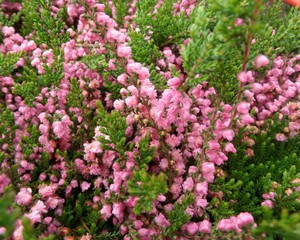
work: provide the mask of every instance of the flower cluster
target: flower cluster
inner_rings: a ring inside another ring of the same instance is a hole
[[[0,195],[11,183],[16,192],[15,203],[22,207],[23,213],[40,232],[41,236],[62,235],[67,239],[75,237],[90,239],[95,235],[117,230],[123,239],[168,239],[174,235],[178,239],[203,238],[231,231],[241,235],[256,226],[252,213],[243,212],[223,220],[213,215],[214,209],[222,200],[224,193],[211,191],[210,186],[220,175],[220,168],[239,150],[233,143],[241,128],[245,136],[240,140],[248,145],[248,156],[253,156],[252,147],[255,143],[251,136],[257,133],[267,120],[279,113],[279,120],[288,115],[288,125],[276,135],[276,140],[285,141],[300,134],[300,56],[279,56],[272,60],[263,55],[257,56],[249,70],[245,69],[237,73],[236,80],[239,84],[237,102],[225,102],[207,80],[188,88],[189,75],[183,68],[180,45],[164,46],[160,51],[160,58],[153,64],[157,74],[166,81],[164,88],[157,88],[153,82],[152,68],[136,61],[130,43],[129,31],[137,29],[134,19],[136,1],[128,2],[128,15],[124,16],[125,24],[120,27],[116,21],[117,7],[112,2],[101,4],[94,0],[78,1],[54,0],[49,10],[54,18],[60,8],[66,7],[67,20],[63,33],[70,39],[51,49],[46,43],[38,45],[34,40],[35,31],[26,36],[19,34],[17,28],[0,25],[1,36],[0,51],[1,55],[20,54],[10,74],[4,76],[0,74],[1,102],[13,115],[13,126],[0,138],[11,137],[12,145],[0,142],[0,146],[6,157],[1,161],[0,180]],[[199,1],[183,1],[174,2],[174,15],[184,13],[187,19]],[[262,206],[273,207],[274,193],[264,194]],[[18,89],[25,88],[24,82],[32,88],[32,102],[28,104],[28,96]],[[22,239],[23,226],[18,220],[13,239]],[[65,217],[74,214],[73,222]],[[41,77],[27,81],[32,75]],[[10,173],[16,168],[16,176]],[[0,235],[6,232],[0,227]],[[62,73],[56,75],[57,67]]]

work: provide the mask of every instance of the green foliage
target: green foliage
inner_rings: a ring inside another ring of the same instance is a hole
[[[82,90],[80,89],[80,85],[78,80],[76,78],[70,79],[70,90],[68,94],[66,99],[67,101],[66,105],[68,106],[68,110],[71,107],[77,108],[81,109],[79,108],[83,107],[83,104],[84,97],[82,94]]]
[[[20,59],[23,54],[24,53],[18,52],[20,53],[7,53],[5,56],[4,54],[0,52],[0,70],[1,76],[7,76],[13,72],[14,70],[14,66],[16,62]],[[2,95],[2,91],[0,94],[1,94],[0,96]]]
[[[156,45],[155,44],[153,39],[148,40],[150,41],[145,40],[145,36],[146,37],[143,33],[135,31],[130,31],[129,35],[131,39],[130,44],[132,51],[132,57],[135,61],[145,63],[143,64],[149,65],[161,56],[159,52],[158,46]]]
[[[84,235],[88,233],[92,235],[94,239],[114,239],[120,236],[117,226],[112,226],[100,218],[101,214],[99,209],[95,209],[91,206],[86,204],[89,198],[87,193],[80,193],[80,191],[73,190],[72,196],[70,198],[66,199],[66,203],[61,216],[57,216],[58,220],[63,223],[65,227],[72,229],[76,229],[76,231],[80,236]],[[109,234],[101,234],[103,229],[109,230]],[[96,189],[91,195],[96,195],[100,193],[98,193]]]
[[[187,194],[181,201],[181,203],[177,202],[175,203],[173,208],[172,211],[168,212],[167,211],[167,216],[170,222],[170,226],[167,228],[166,229],[163,234],[166,236],[172,236],[179,228],[190,220],[190,216],[187,214],[185,212],[188,206],[192,204],[194,200],[194,196],[191,194]]]
[[[3,11],[1,7],[3,0],[0,0],[0,28],[4,26],[14,26],[20,19],[20,13],[13,13],[10,18],[9,15],[3,13]],[[2,34],[0,30],[0,44],[2,41]],[[17,0],[14,2],[18,2]],[[1,63],[0,65],[1,67]]]
[[[262,27],[257,21],[258,17],[256,13],[261,11],[263,1],[235,1],[237,0],[223,1],[219,0],[217,1],[208,1],[208,5],[199,4],[195,12],[190,29],[190,34],[191,40],[187,46],[183,48],[182,56],[183,60],[183,65],[188,74],[189,78],[186,86],[191,87],[203,81],[207,81],[216,88],[223,100],[230,102],[234,100],[237,92],[238,82],[236,78],[238,72],[242,70],[242,64],[245,64],[249,61],[244,56],[246,49],[250,44],[250,37],[261,32]],[[237,18],[243,19],[244,23],[236,28],[235,24]]]
[[[153,13],[154,7],[157,3],[157,1],[142,0],[137,2],[136,9],[137,7],[136,17],[134,20],[140,30],[142,34],[148,34],[149,26],[151,31],[154,31],[151,37],[154,41],[154,44],[160,48],[165,46],[171,43],[180,43],[186,37],[187,31],[189,25],[189,21],[183,13],[181,15],[173,16],[173,4],[177,2],[174,0],[167,0],[157,8],[157,13]]]
[[[155,156],[155,147],[151,147],[150,149],[150,143],[149,145],[150,139],[150,137],[148,133],[145,138],[142,139],[139,143],[139,154],[135,154],[135,158],[134,158],[138,165],[138,168],[141,169],[145,169]]]
[[[14,116],[13,112],[2,104],[0,102],[0,136],[3,136],[0,140],[0,147],[1,149],[4,144],[8,144],[6,151],[1,151],[0,154],[0,166],[4,159],[5,159],[14,157],[13,156],[13,140],[15,135],[15,131],[17,127],[14,122]]]
[[[63,42],[68,42],[69,38],[68,34],[64,32],[65,25],[68,16],[67,14],[66,7],[60,8],[58,12],[55,17],[52,16],[50,8],[52,4],[53,0],[27,0],[23,2],[22,17],[23,34],[26,35],[34,31],[36,33],[36,37],[34,39],[37,45],[43,44],[47,44],[51,48],[56,49],[54,48],[60,47]]]
[[[28,106],[34,106],[34,101],[40,92],[41,88],[45,88],[53,86],[58,86],[58,85],[63,77],[63,59],[58,55],[53,57],[55,61],[51,67],[50,67],[45,64],[43,65],[45,72],[44,74],[39,74],[35,68],[24,66],[21,72],[21,76],[15,78],[15,82],[13,93],[22,97]]]
[[[144,211],[149,212],[152,210],[153,205],[153,201],[156,200],[159,194],[164,194],[168,192],[167,179],[166,175],[163,172],[158,175],[152,175],[148,174],[144,168],[140,170],[134,171],[133,175],[133,179],[127,181],[127,185],[129,194],[140,197],[134,209],[134,213],[138,215]]]
[[[124,19],[127,14],[128,14],[128,10],[131,2],[131,0],[112,0],[113,3],[116,9],[116,17],[115,19],[119,26],[122,28],[124,24]]]
[[[292,212],[299,211],[300,209],[296,201],[299,194],[295,193],[289,196],[284,193],[285,189],[293,187],[291,181],[297,178],[300,168],[300,151],[299,147],[300,135],[290,139],[286,142],[279,142],[274,139],[277,132],[285,126],[285,119],[280,122],[271,119],[266,122],[265,127],[269,131],[263,131],[259,134],[255,135],[248,135],[256,142],[253,147],[254,153],[254,157],[249,157],[246,153],[247,144],[241,142],[244,134],[241,130],[234,143],[237,148],[238,152],[230,156],[228,163],[224,166],[227,176],[226,178],[218,178],[211,187],[212,190],[219,191],[223,191],[225,201],[231,202],[230,207],[237,214],[244,211],[251,212],[257,219],[261,219],[262,215],[262,210],[260,205],[263,200],[261,196],[265,193],[272,191],[277,192],[277,197],[275,203],[275,212],[278,216],[282,208],[286,208]],[[274,183],[278,187],[274,188]]]
[[[108,65],[105,58],[105,55],[101,54],[95,55],[92,51],[91,55],[87,55],[81,58],[80,61],[81,62],[85,64],[90,70],[99,72],[99,73],[103,72],[104,69],[108,67]]]
[[[266,239],[270,240],[274,239],[278,239],[280,238],[284,240],[296,240],[300,238],[300,214],[298,213],[289,214],[289,212],[285,209],[283,209],[279,219],[274,218],[273,212],[269,209],[266,206],[263,210],[263,212],[264,220],[260,223],[258,227],[253,229],[254,234],[255,233],[257,237],[261,236],[262,234],[266,234]]]
[[[129,34],[131,40],[130,44],[132,48],[133,59],[139,62],[149,65],[154,62],[159,56],[158,50],[173,44],[181,44],[183,40],[187,37],[187,32],[189,24],[189,19],[184,14],[173,16],[174,9],[173,4],[177,2],[174,0],[167,0],[158,8],[156,13],[153,12],[154,8],[158,1],[152,0],[142,0],[137,2],[136,7],[136,12],[134,20],[139,31],[131,31]],[[148,35],[151,40],[144,40]]]
[[[264,28],[260,35],[256,36],[256,43],[252,47],[251,51],[255,54],[259,53],[263,53],[268,56],[273,58],[277,55],[282,54],[288,55],[293,52],[295,53],[299,53],[300,47],[299,43],[300,35],[300,18],[299,9],[295,8],[285,5],[283,5],[283,1],[275,0],[266,10],[262,16],[261,20]]]
[[[7,239],[7,237],[11,236],[15,226],[15,222],[20,216],[20,210],[19,208],[14,206],[10,211],[7,209],[11,208],[11,205],[14,200],[15,194],[11,191],[6,191],[3,196],[0,197],[0,227],[4,227],[6,228],[6,232],[4,235],[0,235],[0,239]]]
[[[109,114],[104,108],[100,100],[97,104],[98,108],[98,114],[99,120],[98,125],[99,123],[101,133],[105,135],[99,136],[98,139],[102,144],[102,148],[106,150],[110,150],[115,151],[121,155],[123,158],[126,150],[126,139],[125,132],[127,127],[126,120],[125,118],[121,116],[120,112],[116,111],[113,111]],[[111,144],[115,145],[112,148]]]

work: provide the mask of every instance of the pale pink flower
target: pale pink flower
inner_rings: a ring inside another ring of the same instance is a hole
[[[2,28],[2,31],[5,37],[9,37],[15,33],[15,29],[13,27],[9,27],[5,26]]]
[[[240,213],[236,218],[236,221],[239,228],[243,228],[241,227],[246,226],[252,223],[254,223],[254,219],[252,215],[250,213],[246,212],[244,212]]]
[[[0,235],[4,235],[6,232],[6,228],[4,227],[0,227]]]
[[[3,173],[3,174],[0,175],[0,194],[4,193],[4,188],[10,184],[11,182],[11,181],[7,176],[7,175]]]
[[[137,229],[137,230],[142,228],[143,224],[143,222],[139,220],[135,220],[137,221],[134,221],[134,228]]]
[[[188,223],[184,225],[184,229],[188,232],[189,235],[194,235],[198,232],[198,228],[199,228],[197,224],[195,222],[192,222]]]
[[[120,57],[126,58],[126,59],[130,58],[131,54],[131,47],[124,45],[119,45],[117,49],[117,55]]]
[[[21,188],[19,192],[16,196],[15,199],[16,203],[20,205],[21,206],[26,206],[30,204],[32,200],[32,192],[31,188],[29,188],[23,187],[25,188]]]
[[[207,195],[208,189],[208,183],[206,182],[200,182],[202,183],[197,183],[196,185],[195,192],[203,196],[203,195]]]
[[[58,121],[54,121],[52,125],[54,134],[59,138],[62,138],[65,134],[65,128],[62,123],[63,122]]]
[[[109,204],[104,204],[100,212],[101,212],[102,215],[104,215],[106,220],[111,217],[112,213],[112,206]]]
[[[233,144],[231,143],[226,143],[225,148],[224,147],[225,152],[229,152],[236,153],[236,150]]]
[[[232,141],[235,135],[234,131],[231,129],[226,129],[228,130],[224,130],[223,133],[223,137],[227,139],[228,141]]]
[[[176,77],[172,78],[167,81],[167,85],[170,87],[177,88],[182,84],[182,80],[180,79],[181,78]]]
[[[200,197],[196,197],[195,204],[197,207],[200,207],[204,209],[207,207],[208,203],[208,201],[207,200]]]
[[[115,203],[114,202],[113,207],[112,213],[121,221],[122,221],[124,215],[124,211],[123,213],[125,207],[124,206],[123,204],[118,202],[119,203]]]
[[[248,81],[248,77],[247,72],[243,71],[238,74],[238,78],[239,82],[243,83],[247,83]]]
[[[192,190],[194,186],[194,182],[192,177],[188,177],[187,179],[183,184],[183,188],[184,192],[189,191],[191,191]]]
[[[36,211],[33,211],[24,215],[25,217],[29,218],[32,224],[39,223],[42,221],[42,216],[40,212]]]
[[[150,76],[150,74],[148,68],[144,67],[142,67],[138,73],[138,77],[140,80],[144,80],[149,78]]]
[[[199,232],[204,233],[210,233],[211,231],[212,224],[207,220],[202,220],[204,221],[200,222],[199,227]]]
[[[114,103],[114,108],[119,111],[122,111],[124,107],[124,100],[115,100]]]
[[[82,192],[83,192],[89,189],[91,185],[92,184],[85,181],[83,181],[80,186],[82,190]]]
[[[67,12],[70,17],[76,17],[77,15],[77,9],[75,5],[73,4],[69,4],[67,8]]]
[[[49,186],[44,186],[39,189],[39,194],[43,195],[42,196],[42,197],[46,198],[44,197],[49,197],[54,195],[57,189],[57,188],[51,185]]]
[[[243,24],[244,22],[244,20],[240,18],[236,18],[234,24],[235,27],[237,27]]]
[[[262,206],[266,206],[271,209],[275,206],[274,205],[273,201],[269,200],[266,200],[262,202],[261,205]]]
[[[139,235],[143,237],[144,236],[149,236],[149,230],[145,228],[142,228],[138,230]]]
[[[157,215],[154,219],[158,226],[165,227],[169,226],[170,224],[169,219],[168,221],[162,213],[159,213],[159,215]]]
[[[258,68],[267,66],[269,63],[269,59],[264,55],[260,55],[256,57],[255,60],[255,66]]]
[[[207,182],[213,182],[214,178],[214,174],[215,168],[214,164],[209,162],[206,162],[202,164],[202,171],[203,175]]]
[[[250,104],[245,102],[241,102],[237,104],[237,111],[242,114],[248,114],[250,109]]]

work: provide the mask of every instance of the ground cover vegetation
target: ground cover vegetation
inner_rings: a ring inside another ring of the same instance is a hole
[[[250,0],[48,0],[0,0],[0,239],[30,240],[35,239],[62,239],[66,240],[117,239],[300,239],[300,134],[300,10],[281,1]]]

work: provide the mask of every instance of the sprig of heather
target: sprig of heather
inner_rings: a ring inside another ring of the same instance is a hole
[[[244,135],[241,140],[249,146],[248,156],[254,156],[251,147],[256,143],[252,138],[260,133],[259,129],[278,113],[280,121],[288,114],[288,126],[276,135],[277,141],[287,141],[299,134],[299,103],[300,79],[299,55],[279,56],[272,61],[264,55],[257,55],[251,67],[249,52],[252,40],[251,25],[258,15],[259,6],[254,6],[254,17],[250,21],[249,31],[239,72],[235,73],[235,80],[239,85],[236,102],[227,103],[209,81],[199,82],[194,86],[186,87],[191,75],[182,63],[180,46],[163,46],[161,58],[152,65],[163,77],[166,83],[163,89],[156,87],[151,78],[151,67],[134,60],[130,37],[130,25],[136,30],[134,19],[135,2],[131,3],[124,25],[118,8],[117,1],[110,3],[111,11],[107,11],[107,6],[94,1],[65,1],[54,1],[43,5],[40,14],[46,17],[58,17],[59,7],[65,7],[68,15],[57,29],[58,43],[41,33],[41,29],[52,22],[48,19],[40,25],[34,25],[34,31],[22,37],[14,27],[0,26],[3,40],[0,46],[0,55],[16,54],[10,60],[13,66],[0,76],[1,104],[12,114],[13,124],[4,119],[8,112],[0,116],[5,125],[12,124],[7,134],[1,127],[1,147],[4,153],[1,157],[0,194],[4,193],[6,186],[12,186],[17,193],[15,201],[22,209],[24,216],[30,220],[41,236],[56,234],[67,238],[94,239],[98,236],[109,237],[109,231],[115,237],[147,239],[176,237],[181,239],[202,238],[216,238],[228,231],[228,237],[237,236],[241,238],[253,237],[251,229],[256,226],[252,213],[243,212],[227,218],[226,214],[218,215],[214,210],[223,203],[224,191],[215,192],[211,187],[217,178],[222,177],[222,169],[231,156],[241,150],[233,141],[242,129]],[[174,14],[189,16],[196,1],[174,1]],[[14,234],[14,239],[22,239],[23,225],[18,221]],[[234,24],[237,28],[245,23],[236,17]],[[265,195],[266,202],[276,197]],[[48,39],[51,43],[41,43],[41,39]],[[293,183],[298,181],[296,177],[288,180]],[[154,7],[154,13],[163,1]],[[33,40],[35,35],[39,37],[37,42]],[[271,206],[270,201],[261,204]]]

